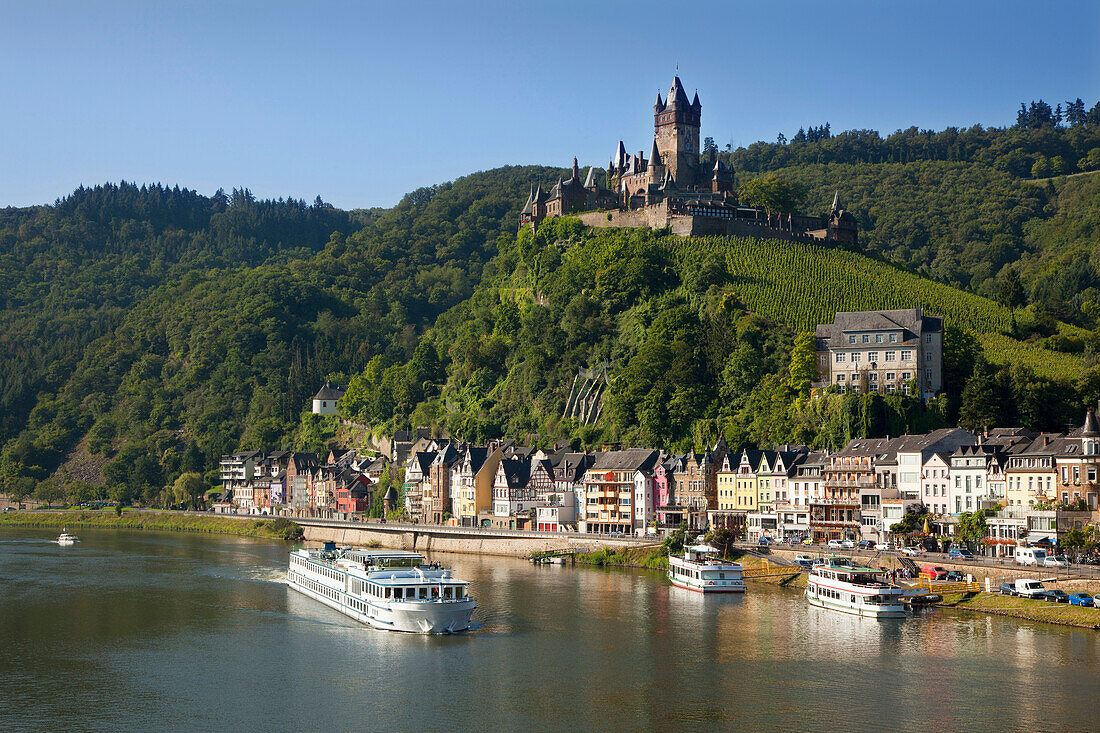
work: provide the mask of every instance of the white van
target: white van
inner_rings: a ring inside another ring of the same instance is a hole
[[[1028,579],[1017,579],[1015,582],[1015,592],[1017,596],[1029,598],[1036,598],[1040,597],[1044,594],[1046,589],[1040,581]]]
[[[1037,566],[1042,565],[1047,555],[1046,551],[1042,549],[1029,547],[1021,547],[1016,550],[1015,559],[1016,564],[1020,565]]]

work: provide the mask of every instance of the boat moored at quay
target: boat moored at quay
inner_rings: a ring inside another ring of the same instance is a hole
[[[290,553],[287,582],[290,587],[333,608],[358,621],[380,629],[428,634],[452,633],[468,630],[476,601],[469,596],[467,582],[453,578],[450,570],[426,561],[420,553],[390,550],[336,549],[327,547],[323,551],[299,549]]]
[[[876,569],[857,565],[849,558],[829,558],[821,564],[814,565],[809,572],[805,594],[810,605],[868,618],[904,618],[907,614],[903,600],[908,594],[907,590],[889,583],[884,572]]]
[[[742,578],[742,566],[738,563],[720,560],[719,549],[706,545],[685,546],[683,556],[669,555],[668,578],[674,586],[702,593],[736,593],[745,591],[745,584]]]

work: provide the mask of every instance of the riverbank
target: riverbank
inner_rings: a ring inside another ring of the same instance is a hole
[[[1089,629],[1100,629],[1100,609],[1069,605],[989,593],[975,594],[946,594],[937,606],[960,609],[970,611]]]
[[[215,516],[199,516],[151,510],[126,510],[119,516],[112,509],[74,512],[5,512],[0,515],[0,526],[25,527],[111,528],[219,534],[291,541],[301,539],[302,528],[292,521],[283,518],[267,519],[233,519]]]

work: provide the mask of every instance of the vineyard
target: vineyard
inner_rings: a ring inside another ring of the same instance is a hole
[[[989,360],[995,363],[1021,363],[1044,375],[1058,378],[1072,376],[1082,368],[1080,358],[1043,349],[1037,345],[1020,342],[1002,334],[1010,329],[1011,313],[1007,308],[991,300],[928,279],[859,253],[800,242],[719,237],[687,238],[670,237],[664,240],[676,260],[690,262],[711,251],[724,254],[727,267],[734,280],[733,288],[748,309],[800,331],[812,331],[816,324],[832,322],[835,312],[922,307],[926,313],[944,317],[946,322],[978,333]],[[1016,311],[1021,324],[1030,316],[1024,311]]]

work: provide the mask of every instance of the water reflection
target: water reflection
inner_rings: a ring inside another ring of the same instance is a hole
[[[658,572],[543,566],[497,557],[435,555],[468,581],[479,603],[472,632],[449,638],[375,632],[289,589],[283,583],[287,546],[234,538],[86,530],[71,549],[49,544],[49,532],[4,530],[0,537],[0,692],[0,727],[5,729],[94,728],[114,730],[489,729],[620,729],[905,730],[1006,729],[1033,726],[1079,729],[1092,720],[1091,699],[1100,682],[1100,636],[1091,632],[936,610],[902,621],[872,621],[809,607],[800,592],[753,584],[745,595],[706,596],[670,587]]]

